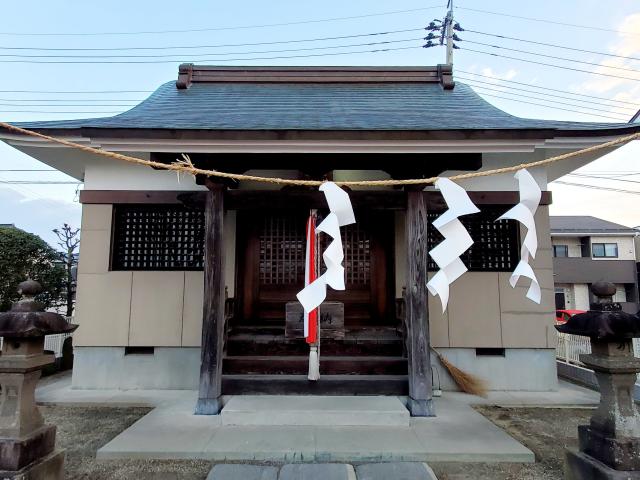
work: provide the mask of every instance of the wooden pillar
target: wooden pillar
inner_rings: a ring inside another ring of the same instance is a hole
[[[224,201],[224,188],[219,185],[212,185],[206,195],[205,206],[205,256],[204,279],[204,294],[199,395],[195,411],[196,415],[218,415],[222,407],[221,402],[221,382],[224,341],[224,262],[223,229]]]
[[[406,228],[407,256],[406,318],[409,390],[408,407],[412,416],[434,416],[430,354],[428,311],[427,269],[428,261],[427,232],[427,214],[425,193],[421,190],[409,190],[407,195]]]

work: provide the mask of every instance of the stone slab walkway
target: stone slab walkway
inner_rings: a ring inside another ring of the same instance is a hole
[[[438,480],[428,464],[415,462],[393,462],[389,463],[363,464],[355,468],[349,464],[287,464],[281,467],[234,464],[217,464],[207,476],[207,480]]]

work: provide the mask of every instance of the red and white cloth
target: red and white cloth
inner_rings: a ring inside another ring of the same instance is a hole
[[[315,281],[317,277],[316,231],[316,227],[317,215],[315,210],[312,210],[307,222],[306,233],[305,277],[305,287]],[[304,336],[307,343],[312,344],[317,342],[318,316],[318,307],[308,312],[304,311]]]

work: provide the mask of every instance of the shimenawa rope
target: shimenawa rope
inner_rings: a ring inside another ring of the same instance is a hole
[[[182,154],[183,159],[170,164],[141,159],[83,145],[12,125],[4,122],[0,122],[0,127],[10,131],[39,138],[90,153],[122,161],[155,168],[211,177],[227,178],[239,181],[253,181],[285,185],[312,186],[319,186],[325,181],[288,179],[229,173],[212,170],[207,170],[195,167],[188,155]],[[526,168],[531,168],[546,165],[629,142],[640,138],[640,132],[625,136],[594,146],[542,160],[501,168],[455,175],[446,178],[452,180],[461,180],[513,172]],[[414,185],[426,185],[435,183],[439,177],[431,177],[419,179],[384,180],[339,181],[333,182],[341,186],[391,186]]]

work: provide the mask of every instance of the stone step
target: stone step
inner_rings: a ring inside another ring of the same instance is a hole
[[[406,375],[408,366],[407,359],[402,357],[382,356],[328,356],[321,348],[320,365],[320,371],[322,375]],[[309,356],[290,356],[236,356],[223,358],[223,374],[306,374],[308,370]]]
[[[230,356],[256,355],[260,356],[269,355],[308,355],[309,347],[303,339],[288,339],[281,335],[255,335],[244,333],[229,335],[226,344],[226,353]],[[343,340],[323,340],[321,344],[321,351],[322,355],[346,356],[370,355],[377,356],[403,356],[403,346],[401,338],[389,336],[384,337],[368,336],[363,335],[349,336]]]
[[[322,375],[319,381],[309,381],[306,375],[223,375],[222,382],[222,389],[225,394],[232,395],[277,395],[285,393],[289,395],[408,395],[408,380],[406,375]]]
[[[303,396],[261,395],[255,396],[245,395],[231,398],[221,411],[221,421],[223,425],[262,426],[280,425],[278,426],[366,426],[389,427],[408,427],[410,420],[409,412],[401,401],[396,396]]]

